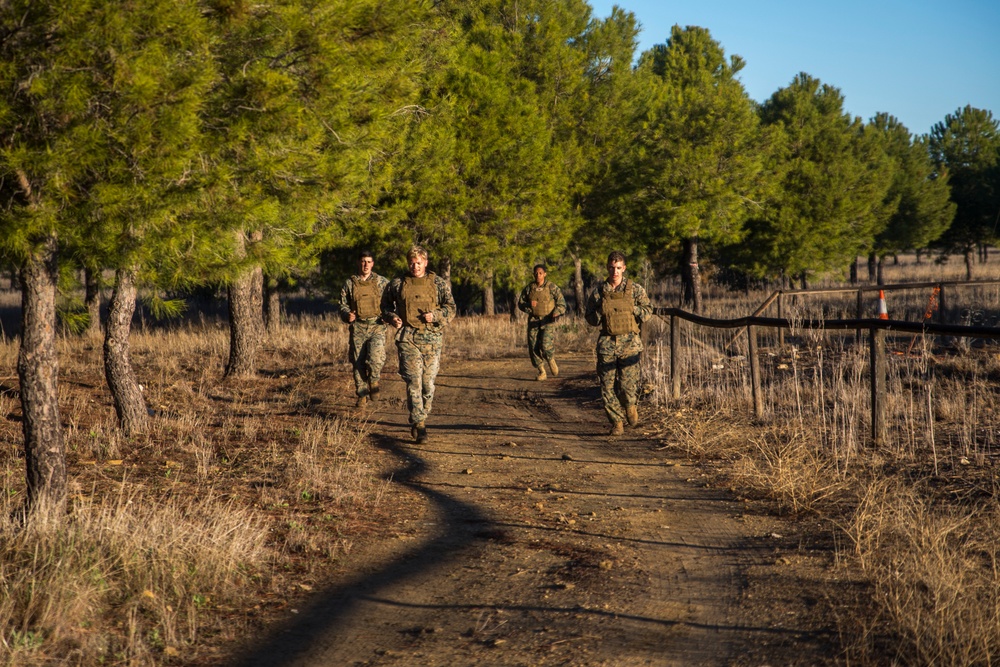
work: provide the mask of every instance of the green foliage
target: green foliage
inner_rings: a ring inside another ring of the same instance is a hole
[[[638,67],[653,91],[645,110],[628,173],[632,181],[632,203],[648,246],[655,248],[676,244],[680,240],[693,238],[716,243],[732,243],[742,238],[744,220],[758,209],[766,183],[763,177],[763,154],[755,109],[737,76],[744,64],[739,55],[726,59],[723,50],[704,28],[690,26],[683,29],[675,25],[667,42],[643,54]]]
[[[801,72],[789,86],[776,92],[761,107],[761,120],[775,132],[774,152],[768,169],[776,176],[778,187],[763,213],[749,222],[750,238],[742,247],[741,265],[751,274],[797,276],[843,268],[860,253],[866,253],[873,245],[875,236],[887,222],[882,210],[894,174],[877,134],[843,112],[843,98],[839,90]]]
[[[990,111],[965,106],[933,126],[929,138],[929,147],[938,169],[948,174],[951,190],[951,199],[956,205],[955,220],[942,240],[946,248],[965,251],[981,243],[994,242],[997,238],[997,221],[1000,217],[1000,125]]]
[[[911,249],[924,249],[935,241],[948,229],[954,217],[955,205],[949,201],[950,191],[947,174],[938,170],[932,161],[926,138],[914,138],[898,120],[887,114],[878,114],[870,124],[874,131],[882,134],[885,150],[893,164],[894,178],[886,196],[884,211],[887,217],[885,228],[875,239],[875,252],[881,256]]]

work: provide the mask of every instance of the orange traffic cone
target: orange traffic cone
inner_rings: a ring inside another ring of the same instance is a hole
[[[879,293],[878,308],[878,319],[886,320],[890,319],[888,317],[884,291],[880,289]]]

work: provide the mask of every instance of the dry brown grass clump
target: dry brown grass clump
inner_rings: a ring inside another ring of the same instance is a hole
[[[38,665],[52,660],[82,665],[104,663],[153,664],[155,655],[179,655],[184,646],[198,641],[203,610],[210,606],[228,605],[241,598],[242,588],[257,577],[269,558],[265,545],[268,528],[253,511],[210,496],[202,498],[186,496],[162,500],[147,498],[136,485],[121,485],[121,496],[75,500],[69,516],[34,516],[24,529],[8,518],[0,526],[4,539],[0,548],[0,649],[6,664]],[[2,509],[4,517],[15,516],[8,501]]]
[[[1000,642],[1000,507],[995,498],[974,512],[935,504],[915,491],[892,480],[878,480],[865,489],[848,530],[854,544],[857,561],[873,583],[875,600],[883,616],[879,624],[898,638],[899,659],[906,664],[956,666],[994,664]],[[862,642],[850,648],[862,656],[870,649]]]

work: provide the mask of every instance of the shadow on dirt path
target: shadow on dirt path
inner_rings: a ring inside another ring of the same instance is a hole
[[[533,382],[531,368],[521,360],[449,363],[439,379],[434,411],[428,422],[431,439],[425,446],[410,443],[399,379],[386,380],[372,442],[396,459],[390,503],[399,503],[400,512],[386,539],[356,548],[344,561],[343,577],[246,654],[240,665],[724,665],[738,663],[749,647],[771,642],[801,645],[801,658],[821,649],[822,640],[794,627],[753,627],[740,621],[741,568],[759,557],[762,543],[748,540],[736,506],[722,493],[697,483],[695,468],[654,451],[638,429],[617,440],[608,439],[593,380],[593,360],[582,357],[562,360],[563,376],[543,383]]]

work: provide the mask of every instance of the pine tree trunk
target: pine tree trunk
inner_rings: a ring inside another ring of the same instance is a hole
[[[226,378],[241,378],[253,376],[256,372],[257,356],[263,342],[263,308],[262,304],[263,274],[260,266],[254,266],[247,269],[235,280],[228,287],[230,330],[230,352],[225,374]],[[239,243],[244,244],[246,239],[240,231]],[[260,233],[254,232],[255,238]]]
[[[881,256],[878,259],[877,268],[877,272],[876,281],[877,285],[884,285],[884,262],[885,258]]]
[[[576,312],[578,316],[583,317],[585,313],[586,304],[585,289],[583,281],[582,266],[582,261],[575,253],[571,254],[574,266],[574,276],[573,283],[574,295],[576,303]]]
[[[100,334],[101,330],[101,293],[99,279],[99,272],[89,269],[84,269],[85,295],[85,306],[88,313],[88,334],[96,336]]]
[[[280,330],[281,314],[281,307],[280,294],[278,290],[278,281],[269,277],[264,277],[263,282],[263,314],[266,333],[270,336],[277,336]]]
[[[966,269],[966,280],[970,282],[973,278],[973,258],[972,247],[968,246],[965,250],[964,257]]]
[[[450,282],[451,278],[451,262],[449,257],[443,257],[439,262],[439,271],[438,273],[441,277]]]
[[[135,272],[129,269],[119,269],[116,273],[116,279],[110,302],[104,344],[104,357],[105,377],[111,392],[120,427],[126,435],[132,436],[145,432],[149,423],[147,406],[130,360],[130,332],[136,301]]]
[[[858,259],[856,256],[850,264],[850,284],[854,285],[858,284],[858,276],[859,272]]]
[[[516,290],[505,290],[505,294],[508,308],[509,316],[511,322],[517,322],[521,313],[517,307],[517,301],[518,295]]]
[[[495,315],[495,296],[492,278],[492,274],[490,274],[488,278],[484,282],[482,287],[483,293],[483,314],[486,316],[491,316]]]
[[[700,278],[700,271],[698,261],[698,238],[694,237],[684,240],[684,249],[683,262],[685,270],[683,274],[687,282],[685,289],[685,295],[691,297],[685,301],[693,304],[692,311],[697,314],[702,312],[702,298]]]
[[[803,270],[800,275],[800,289],[804,290],[809,289],[808,284],[808,276],[807,271]]]
[[[28,258],[23,267],[21,277],[22,299],[22,337],[17,362],[23,420],[23,431],[27,484],[27,508],[52,509],[61,514],[65,507],[67,482],[64,444],[58,404],[58,358],[56,348],[56,294],[58,278],[57,240],[50,236],[44,246]]]
[[[922,252],[920,249],[916,249],[915,252],[915,261],[916,265],[921,265],[922,263]]]
[[[868,254],[868,279],[869,283],[876,282],[877,266],[877,258],[876,253],[873,252]]]

